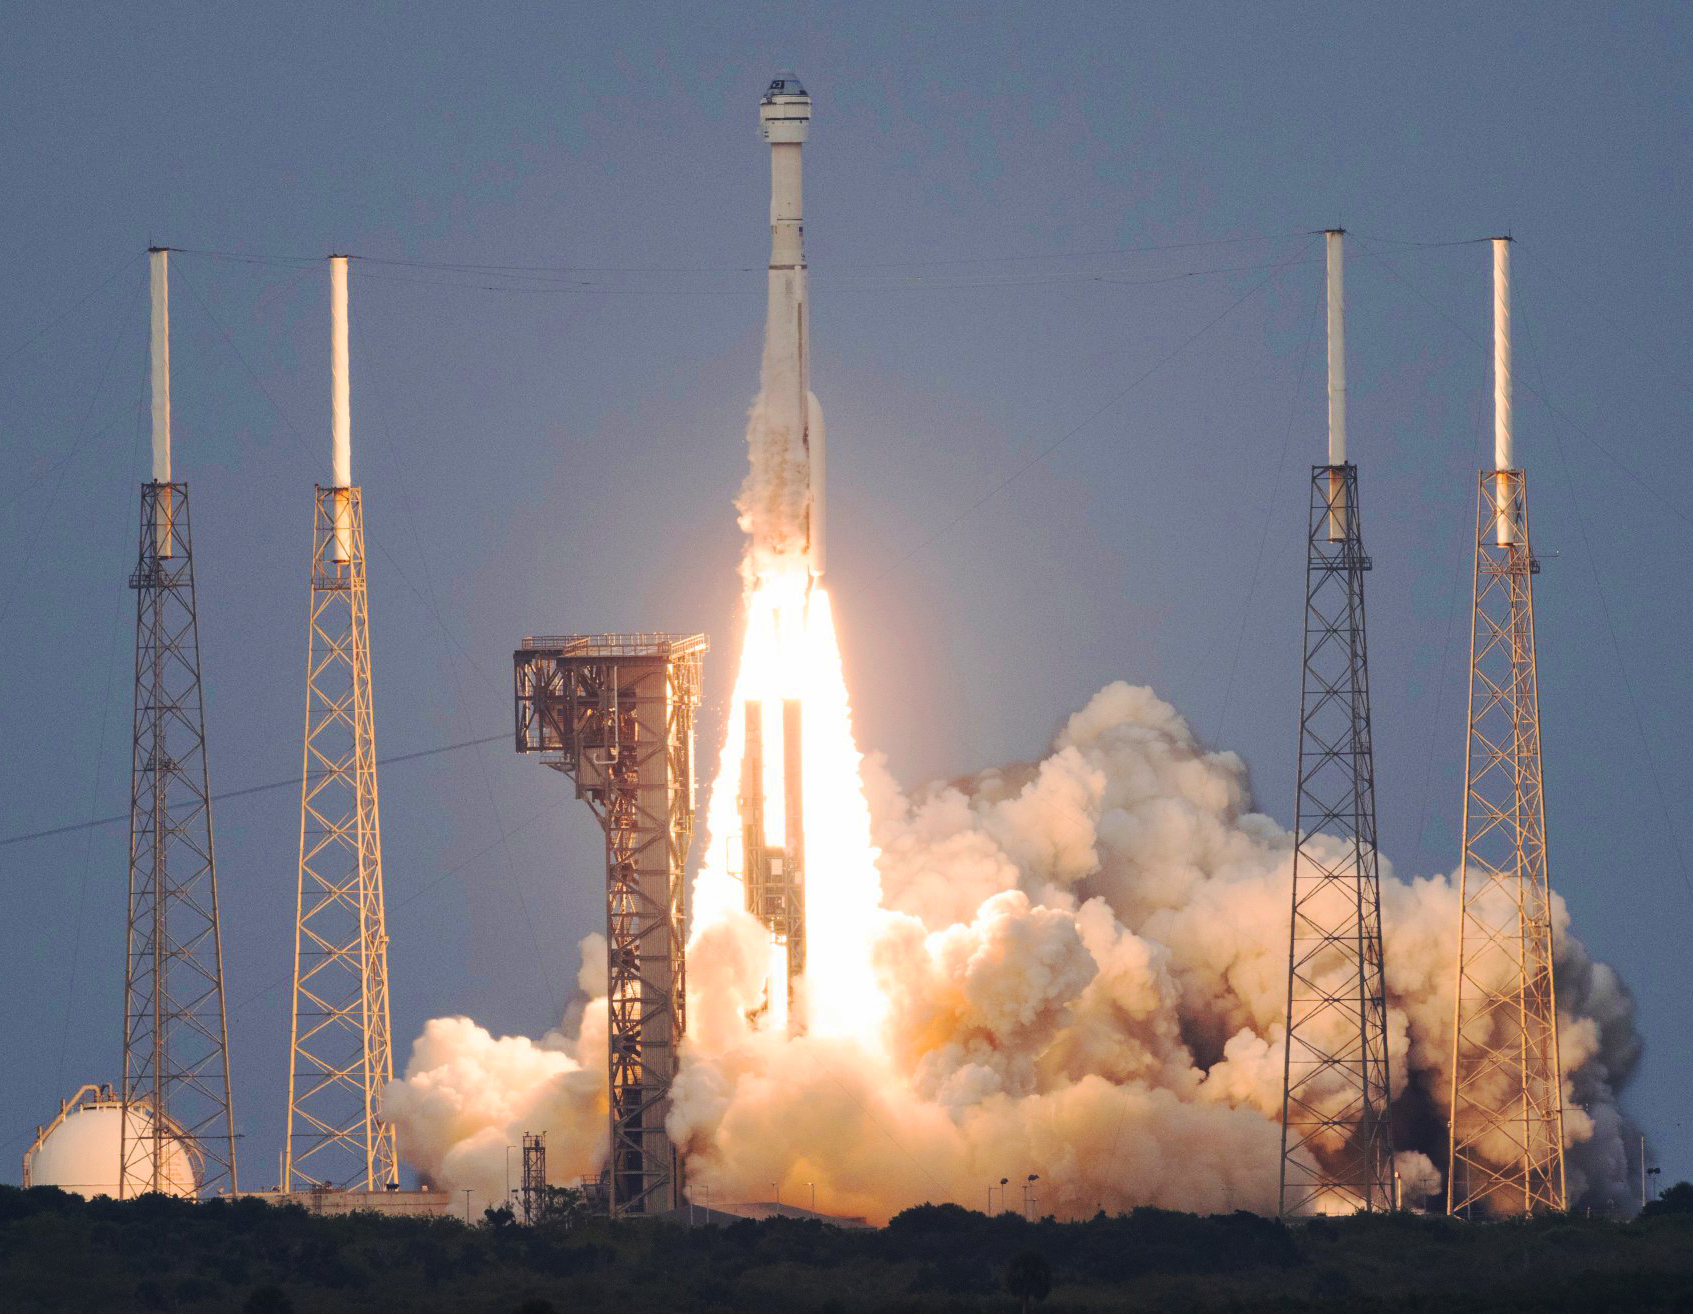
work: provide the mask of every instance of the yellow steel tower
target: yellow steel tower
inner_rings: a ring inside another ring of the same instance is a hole
[[[1512,464],[1508,238],[1494,241],[1495,468],[1479,476],[1462,866],[1460,870],[1460,936],[1456,978],[1447,1212],[1504,1216],[1562,1210],[1566,1207],[1561,1081],[1553,975],[1553,950],[1542,783],[1532,579],[1538,568],[1530,547],[1524,472]]]
[[[378,796],[370,669],[361,491],[351,483],[346,258],[332,257],[333,486],[315,489],[289,1099],[282,1190],[306,1189],[326,1183],[343,1190],[378,1190],[398,1182],[395,1128],[380,1114],[381,1091],[393,1074]]]

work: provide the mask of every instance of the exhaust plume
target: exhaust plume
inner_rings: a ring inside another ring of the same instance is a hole
[[[813,1182],[819,1211],[880,1219],[927,1199],[982,1206],[988,1184],[1035,1174],[1036,1209],[1063,1217],[1146,1204],[1204,1212],[1276,1208],[1291,835],[1251,805],[1245,766],[1235,754],[1202,749],[1181,717],[1148,689],[1114,683],[1067,720],[1045,758],[904,794],[875,757],[862,763],[881,898],[864,950],[874,974],[876,1033],[788,1036],[749,1022],[766,967],[764,928],[726,899],[697,914],[690,947],[690,1032],[670,1122],[696,1199],[732,1200],[807,1199]],[[415,1165],[441,1186],[499,1196],[505,1148],[524,1130],[546,1129],[554,1179],[596,1174],[605,1156],[604,998],[589,998],[579,1022],[538,1041],[493,1037],[464,1018],[431,1021],[386,1106]],[[1417,1207],[1442,1188],[1457,896],[1448,876],[1402,880],[1382,863],[1392,1071],[1404,1202]],[[1612,969],[1588,957],[1557,901],[1560,1042],[1565,1056],[1570,1200],[1605,1211],[1629,1207],[1625,1138],[1634,1135],[1616,1102],[1641,1054],[1629,996]],[[604,971],[584,966],[584,993],[597,993]],[[604,947],[594,935],[584,942],[585,964]]]

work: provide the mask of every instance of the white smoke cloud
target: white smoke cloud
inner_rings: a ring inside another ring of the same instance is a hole
[[[471,1190],[474,1208],[503,1203],[519,1164],[508,1165],[508,1147],[520,1145],[524,1133],[546,1133],[548,1182],[564,1186],[599,1173],[609,1149],[607,1076],[606,941],[596,932],[582,939],[578,985],[587,998],[568,1013],[563,1026],[536,1041],[523,1037],[496,1037],[466,1017],[433,1018],[415,1042],[403,1076],[386,1087],[382,1110],[396,1125],[401,1156],[429,1183],[455,1191]]]
[[[863,763],[883,898],[869,949],[888,1018],[878,1043],[760,1032],[747,1018],[762,990],[764,932],[749,916],[721,905],[694,931],[689,953],[690,1027],[668,1127],[687,1155],[691,1194],[717,1202],[781,1198],[875,1221],[925,1199],[984,1206],[988,1186],[1008,1177],[1012,1209],[1027,1178],[1038,1209],[1065,1217],[1148,1204],[1203,1212],[1276,1208],[1292,837],[1251,805],[1245,767],[1234,753],[1204,751],[1180,716],[1148,689],[1115,683],[1068,720],[1042,762],[993,770],[906,796],[875,758]],[[499,1194],[505,1145],[544,1125],[556,1181],[599,1170],[605,1153],[604,999],[583,1008],[581,1035],[496,1039],[464,1018],[431,1021],[388,1099],[406,1157],[441,1185]],[[1398,1168],[1407,1205],[1442,1192],[1457,902],[1448,877],[1400,880],[1383,861],[1383,917]],[[1554,900],[1570,1199],[1599,1209],[1627,1207],[1626,1122],[1616,1100],[1640,1055],[1629,996],[1612,970],[1590,959]],[[603,941],[585,942],[584,992],[603,992]]]
[[[921,1199],[983,1204],[988,1184],[1037,1174],[1039,1207],[1063,1216],[1147,1204],[1201,1211],[1274,1208],[1278,1176],[1292,836],[1253,809],[1239,757],[1200,748],[1182,717],[1149,690],[1120,683],[1106,687],[1064,725],[1045,760],[904,795],[874,759],[864,765],[885,908],[873,955],[890,1016],[883,1047],[765,1036],[736,1012],[689,1040],[669,1125],[689,1156],[690,1180],[719,1199],[797,1198],[814,1183],[820,1208],[879,1219]],[[1383,863],[1384,930],[1399,1171],[1408,1205],[1441,1190],[1458,904],[1447,877],[1402,881]],[[1558,979],[1571,1199],[1605,1209],[1627,1200],[1622,1117],[1615,1099],[1638,1057],[1631,1002],[1612,971],[1588,958],[1557,901]],[[746,997],[748,961],[703,955],[712,932],[699,932],[689,964],[697,996]]]

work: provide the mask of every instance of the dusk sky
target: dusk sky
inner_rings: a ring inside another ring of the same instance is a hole
[[[176,477],[190,484],[213,792],[291,781],[214,807],[242,1185],[273,1184],[285,1103],[312,485],[329,479],[328,253],[351,253],[353,469],[366,509],[378,752],[387,757],[500,738],[387,766],[381,778],[396,1064],[427,1017],[463,1012],[495,1030],[540,1035],[573,999],[577,941],[604,924],[601,836],[563,778],[512,752],[511,651],[525,635],[650,629],[710,634],[700,774],[713,772],[739,617],[735,509],[764,324],[769,168],[755,107],[770,77],[791,69],[815,98],[805,173],[814,388],[829,418],[830,574],[859,741],[907,787],[1042,755],[1063,719],[1112,679],[1152,686],[1212,745],[1245,758],[1259,809],[1291,826],[1309,466],[1324,460],[1321,228],[1346,226],[1350,453],[1360,470],[1381,849],[1401,877],[1450,872],[1458,861],[1475,474],[1491,457],[1489,236],[1515,237],[1516,433],[1532,514],[1551,879],[1582,942],[1634,992],[1646,1054],[1623,1099],[1670,1182],[1693,1174],[1687,944],[1693,930],[1689,425],[1693,348],[1692,11],[1683,6],[1679,5],[559,6],[18,6],[0,60],[0,213],[12,278],[0,305],[0,438],[9,468],[0,541],[3,832],[0,1177],[76,1087],[120,1072],[126,824],[17,838],[127,812],[137,495],[147,472],[145,248],[171,245]]]

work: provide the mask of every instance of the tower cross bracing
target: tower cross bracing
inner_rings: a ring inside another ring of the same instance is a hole
[[[119,1192],[124,1198],[151,1192],[187,1195],[236,1189],[236,1169],[219,920],[204,723],[188,491],[186,483],[150,482],[141,487],[138,561],[129,583],[137,598],[132,785]]]
[[[1478,486],[1462,866],[1460,870],[1460,932],[1456,980],[1447,1209],[1449,1213],[1530,1214],[1566,1208],[1561,1079],[1553,972],[1553,946],[1542,779],[1532,580],[1539,569],[1530,547],[1525,475],[1519,468],[1482,471]]]
[[[315,489],[289,1094],[282,1190],[297,1190],[325,1184],[344,1190],[378,1190],[398,1183],[396,1128],[380,1112],[381,1091],[393,1075],[380,824],[371,682],[362,503],[357,486]]]
[[[1371,564],[1361,540],[1356,465],[1345,464],[1312,469],[1303,671],[1297,784],[1279,1212],[1285,1215],[1393,1208],[1390,1088],[1363,579]]]

